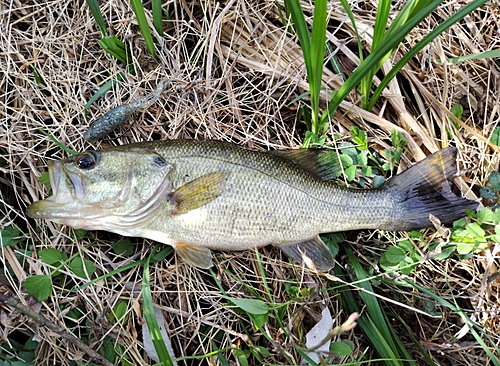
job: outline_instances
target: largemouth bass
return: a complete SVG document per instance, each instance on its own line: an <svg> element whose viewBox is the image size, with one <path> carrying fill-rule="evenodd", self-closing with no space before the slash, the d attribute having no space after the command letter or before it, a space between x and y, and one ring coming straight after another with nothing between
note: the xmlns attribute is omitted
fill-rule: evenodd
<svg viewBox="0 0 500 366"><path fill-rule="evenodd" d="M476 208L478 203L456 196L450 189L449 182L456 174L456 148L443 149L389 180L381 188L369 190L350 189L337 186L327 180L332 176L333 168L326 152L322 150L293 150L273 152L252 151L233 144L216 141L172 140L139 143L109 148L96 151L90 150L61 161L48 161L53 196L28 206L27 213L30 217L48 220L76 228L90 230L104 230L127 236L143 237L173 246L177 254L196 267L209 268L212 264L211 250L237 251L274 244L298 261L321 271L326 271L335 265L332 256L318 234L322 233L361 229L378 229L404 231L432 226L429 217L430 213L446 224L463 216L466 208Z"/></svg>

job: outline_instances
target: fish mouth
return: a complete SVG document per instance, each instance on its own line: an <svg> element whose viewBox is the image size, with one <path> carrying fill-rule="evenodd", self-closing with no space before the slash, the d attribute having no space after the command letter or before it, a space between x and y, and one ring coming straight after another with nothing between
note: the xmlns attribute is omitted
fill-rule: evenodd
<svg viewBox="0 0 500 366"><path fill-rule="evenodd" d="M84 195L83 186L80 179L72 179L63 169L63 162L59 161L48 161L48 167L51 189L52 187L52 195L44 200L40 200L29 205L27 209L27 215L36 219L43 219L55 221L59 218L77 218L82 217L81 209L85 206L79 199Z"/></svg>

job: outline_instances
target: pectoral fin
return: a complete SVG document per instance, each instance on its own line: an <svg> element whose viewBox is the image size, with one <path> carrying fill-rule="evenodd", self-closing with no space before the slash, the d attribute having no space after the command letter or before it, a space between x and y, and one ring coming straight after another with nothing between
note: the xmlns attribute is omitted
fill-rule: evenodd
<svg viewBox="0 0 500 366"><path fill-rule="evenodd" d="M322 272L326 272L334 267L334 260L328 248L318 235L310 239L301 242L285 243L277 246L289 256L299 263L303 263L310 268Z"/></svg>
<svg viewBox="0 0 500 366"><path fill-rule="evenodd" d="M194 266L205 269L212 267L212 256L211 252L208 248L194 245L182 242L177 242L174 246L176 253L185 261L189 263Z"/></svg>
<svg viewBox="0 0 500 366"><path fill-rule="evenodd" d="M176 206L176 210L172 214L183 214L200 207L215 199L223 193L229 172L214 172L200 177L179 187L173 194L170 199Z"/></svg>

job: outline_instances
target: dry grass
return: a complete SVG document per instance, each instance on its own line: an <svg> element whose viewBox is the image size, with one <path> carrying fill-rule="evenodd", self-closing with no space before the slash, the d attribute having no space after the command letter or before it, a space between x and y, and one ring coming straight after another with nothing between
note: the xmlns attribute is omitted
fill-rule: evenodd
<svg viewBox="0 0 500 366"><path fill-rule="evenodd" d="M98 351L107 336L125 348L131 364L148 363L138 331L143 318L139 293L142 269L135 267L80 290L66 293L61 290L83 285L86 281L65 270L65 282L56 284L54 295L41 305L28 296L20 285L29 275L50 273L50 268L39 260L36 251L48 247L83 256L93 262L102 275L128 260L115 255L108 243L117 237L94 232L77 241L71 229L45 222L39 223L25 217L25 207L48 194L37 178L46 170L46 161L67 155L40 131L45 131L65 145L78 151L91 147L81 138L88 124L84 117L84 105L103 84L125 69L97 45L100 35L84 1L49 1L45 3L0 0L0 153L3 159L0 169L2 228L15 224L27 235L28 253L21 247L2 247L0 261L11 270L1 277L2 291L8 289L24 303L75 335L90 334L89 346ZM164 4L173 18L159 47L160 63L149 57L128 2L106 2L102 9L111 31L131 47L136 72L89 109L90 119L153 90L165 72L184 71L155 105L139 116L131 131L115 141L95 143L94 147L157 139L186 138L226 140L260 149L298 147L306 131L303 124L295 124L296 106L288 103L307 89L304 67L297 39L284 32L274 0L242 0L189 2L183 0ZM402 76L393 81L373 113L358 109L356 94L342 104L327 134L330 140L335 133L348 138L348 129L355 124L368 132L372 148L379 151L390 145L390 130L399 129L409 141L401 168L448 144L448 130L461 151L460 158L465 175L456 181L464 194L473 199L491 171L498 169L499 149L488 141L499 120L499 66L491 59L452 64L431 62L428 57L443 59L498 48L500 12L492 3L447 32L402 70ZM266 290L255 253L216 253L214 273L188 266L173 256L152 265L151 283L154 302L165 311L170 338L177 356L203 355L223 347L236 346L247 350L250 339L272 351L266 362L271 364L300 363L300 355L287 343L273 313L262 331L254 331L246 315L228 306L216 281L220 281L228 296L255 298L258 294L269 302L283 303L290 299L286 284L313 289L311 296L288 306L283 316L297 343L318 318L322 302L329 307L338 325L347 319L335 291L324 291L332 286L328 280L294 267L270 246L260 251L271 298ZM412 276L416 282L450 299L455 298L462 309L499 343L500 327L500 280L497 276L499 243L468 259L424 262ZM409 290L401 293L397 301L441 315L435 318L394 305L397 312L410 323L417 339L439 364L486 365L484 351L471 339L455 314L439 305L430 311L428 300ZM9 308L1 307L1 341L33 333L40 342L36 365L84 363L89 357L72 344ZM330 8L329 40L339 48L335 51L347 75L358 65L351 29L338 4ZM448 2L412 35L395 55L395 60L459 5L461 1ZM363 34L369 46L376 2L363 2L354 11L364 25ZM110 324L109 313L120 299L126 302L129 316L126 325ZM467 113L458 131L450 121L448 109L460 102ZM355 343L355 358L365 351L367 341L357 329L344 336ZM342 78L325 69L323 81L326 89L338 88ZM134 238L138 259L148 255L152 242ZM354 247L369 265L371 241ZM35 68L47 84L42 87L35 82L31 68ZM426 364L415 347L408 345L421 364ZM216 356L209 357L204 364L220 364ZM436 233L431 229L426 234L429 238ZM196 359L185 364L200 364ZM230 352L224 354L234 363Z"/></svg>

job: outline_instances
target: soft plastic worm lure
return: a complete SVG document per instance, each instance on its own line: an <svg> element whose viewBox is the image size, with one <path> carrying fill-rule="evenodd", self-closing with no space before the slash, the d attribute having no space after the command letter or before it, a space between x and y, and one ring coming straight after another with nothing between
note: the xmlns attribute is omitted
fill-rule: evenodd
<svg viewBox="0 0 500 366"><path fill-rule="evenodd" d="M83 136L87 141L92 142L103 138L122 125L126 121L129 116L135 112L148 107L155 103L164 89L168 86L173 79L173 77L165 78L160 81L155 91L145 96L130 103L118 106L105 114L91 123L89 127L85 132Z"/></svg>

